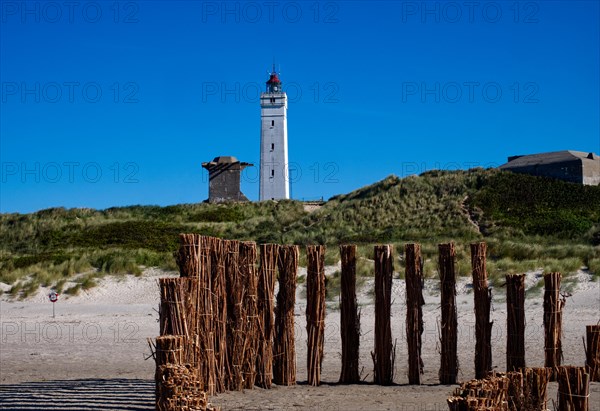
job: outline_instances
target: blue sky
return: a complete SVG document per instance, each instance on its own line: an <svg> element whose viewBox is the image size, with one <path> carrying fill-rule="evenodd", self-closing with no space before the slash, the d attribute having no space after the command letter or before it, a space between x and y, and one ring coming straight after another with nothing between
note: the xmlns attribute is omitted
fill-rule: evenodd
<svg viewBox="0 0 600 411"><path fill-rule="evenodd" d="M118 205L195 203L206 199L209 185L201 163L223 154L259 165L260 109L257 94L263 87L274 58L288 93L289 158L292 165L292 197L312 199L344 193L394 174L402 176L435 168L449 169L501 165L509 155L568 149L600 152L599 107L599 1L498 1L464 2L363 1L170 1L1 2L0 71L2 91L0 110L0 212L29 212L55 206L105 208ZM246 170L241 188L252 201L259 197L256 166Z"/></svg>

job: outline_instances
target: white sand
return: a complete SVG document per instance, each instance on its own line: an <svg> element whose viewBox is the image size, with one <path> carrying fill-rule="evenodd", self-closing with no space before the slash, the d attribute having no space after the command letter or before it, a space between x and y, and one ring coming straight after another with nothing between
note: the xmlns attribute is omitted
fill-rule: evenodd
<svg viewBox="0 0 600 411"><path fill-rule="evenodd" d="M59 409L100 409L99 403L106 401L108 409L152 409L154 362L143 358L150 353L146 340L158 334L158 277L178 275L147 268L142 277L103 278L96 288L72 297L62 296L56 306L56 318L52 318L52 305L46 296L50 290L42 289L27 301L14 301L5 293L0 299L0 409L51 409L57 399L63 404ZM427 280L425 284L424 330L422 355L425 366L422 386L408 386L405 332L405 289L403 280L393 280L392 332L396 342L395 386L383 387L372 385L336 385L341 368L340 349L339 311L329 310L326 320L325 353L321 387L306 387L306 337L304 312L306 305L300 285L297 293L296 316L296 343L299 385L295 387L277 387L272 390L257 389L219 395L210 400L229 409L324 409L331 410L362 409L446 410L445 400L454 387L437 385L439 363L437 322L439 318L439 289L437 280ZM564 364L583 365L585 357L582 338L585 334L585 326L600 321L600 283L583 271L573 278L562 280L571 290L563 315L563 334ZM474 324L473 301L469 278L460 278L457 285L457 301L459 321L459 380L468 380L474 377ZM536 286L540 272L532 272L527 275L526 320L526 361L528 366L543 366L543 289ZM374 307L369 291L372 287L371 279L359 291L362 331L360 356L363 378L372 381L372 363L370 352L373 348ZM505 369L506 311L504 290L497 287L494 291L492 319L494 323L492 337L494 367L501 371ZM600 383L591 383L591 410L600 410ZM551 398L555 398L556 384L550 386ZM328 275L340 266L327 267ZM333 300L328 306L338 306Z"/></svg>

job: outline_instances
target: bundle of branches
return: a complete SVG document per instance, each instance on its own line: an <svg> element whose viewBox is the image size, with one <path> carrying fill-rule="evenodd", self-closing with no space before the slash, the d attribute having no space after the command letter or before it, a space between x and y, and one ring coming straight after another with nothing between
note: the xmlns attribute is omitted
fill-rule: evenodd
<svg viewBox="0 0 600 411"><path fill-rule="evenodd" d="M224 240L223 244L225 255L225 269L226 289L227 311L227 350L226 378L225 385L228 390L238 391L243 389L243 381L242 366L245 355L245 330L246 315L244 302L246 289L246 279L244 276L247 272L242 272L239 268L239 253L240 245L239 241Z"/></svg>
<svg viewBox="0 0 600 411"><path fill-rule="evenodd" d="M159 313L160 335L181 335L185 336L187 341L184 351L184 360L194 368L198 366L199 356L198 336L197 329L198 322L197 311L197 278L188 277L178 278L159 278L160 296L161 300L160 304Z"/></svg>
<svg viewBox="0 0 600 411"><path fill-rule="evenodd" d="M243 302L245 318L243 323L244 343L244 356L242 360L242 372L245 388L253 388L256 377L256 359L259 341L259 327L257 305L257 283L256 258L257 254L256 243L252 242L241 242L239 252L239 264L240 278L244 279L246 288Z"/></svg>
<svg viewBox="0 0 600 411"><path fill-rule="evenodd" d="M340 245L341 265L340 319L341 329L342 357L342 367L339 383L356 383L360 382L359 367L360 320L360 314L357 309L356 286L356 245Z"/></svg>
<svg viewBox="0 0 600 411"><path fill-rule="evenodd" d="M524 377L521 371L514 371L505 373L508 379L508 409L512 411L515 410L522 410L524 401L523 394L524 387L523 386L523 379Z"/></svg>
<svg viewBox="0 0 600 411"><path fill-rule="evenodd" d="M544 274L544 300L543 304L544 312L545 359L545 366L553 369L552 380L556 380L556 368L561 365L562 357L561 333L562 321L562 310L565 304L565 299L560 296L561 273L557 272Z"/></svg>
<svg viewBox="0 0 600 411"><path fill-rule="evenodd" d="M509 398L509 411L545 411L547 408L547 387L551 372L550 368L523 368L518 371L505 373L509 380L509 386L508 390Z"/></svg>
<svg viewBox="0 0 600 411"><path fill-rule="evenodd" d="M600 325L587 325L586 330L587 345L586 348L586 365L588 372L590 375L590 381L600 382Z"/></svg>
<svg viewBox="0 0 600 411"><path fill-rule="evenodd" d="M180 410L179 406L194 406L204 410L207 404L207 398L206 393L202 391L196 392L193 377L194 373L184 365L168 364L157 367L157 392L156 411L169 411Z"/></svg>
<svg viewBox="0 0 600 411"><path fill-rule="evenodd" d="M460 387L455 389L452 397L447 398L447 402L450 410L457 411L493 410L496 411L508 410L508 395L509 381L506 376L498 375L492 375L482 379L476 379L461 384Z"/></svg>
<svg viewBox="0 0 600 411"><path fill-rule="evenodd" d="M275 244L260 244L260 262L258 280L258 306L257 310L258 320L258 335L259 339L258 343L256 359L256 385L265 388L271 388L273 373L273 345L274 323L274 287L279 254L279 246Z"/></svg>
<svg viewBox="0 0 600 411"><path fill-rule="evenodd" d="M197 374L199 379L203 385L203 389L210 395L214 395L216 391L215 386L216 373L215 364L215 340L213 314L213 302L211 286L211 253L213 238L202 235L199 239L200 246L199 259L200 265L198 271L197 303L196 312L198 324L198 344L200 356L198 363Z"/></svg>
<svg viewBox="0 0 600 411"><path fill-rule="evenodd" d="M184 359L184 347L187 342L185 336L181 335L164 335L156 338L153 355L157 367L168 364L182 365L185 364Z"/></svg>
<svg viewBox="0 0 600 411"><path fill-rule="evenodd" d="M557 367L556 371L558 383L558 409L562 411L587 411L589 408L589 386L590 376L587 372L585 367L562 366L564 367Z"/></svg>
<svg viewBox="0 0 600 411"><path fill-rule="evenodd" d="M490 322L491 291L488 287L486 264L486 242L471 243L471 260L474 294L474 306L476 322L475 327L476 340L475 353L475 378L481 379L488 375L492 368L492 359L491 334L493 322Z"/></svg>
<svg viewBox="0 0 600 411"><path fill-rule="evenodd" d="M201 388L201 383L194 379L194 371L188 366L171 364L160 366L157 372L161 378L159 386L159 397L156 404L157 411L179 411L183 410L192 411L213 411L220 410L220 407L215 407L209 404L207 394Z"/></svg>
<svg viewBox="0 0 600 411"><path fill-rule="evenodd" d="M279 271L279 288L277 296L277 303L275 313L275 334L273 348L274 353L273 376L273 381L279 385L295 385L296 381L296 361L294 331L294 313L297 271L298 266L299 250L298 246L292 245L279 246L278 273Z"/></svg>
<svg viewBox="0 0 600 411"><path fill-rule="evenodd" d="M316 246L307 246L306 250L307 256L307 276L306 280L307 296L306 312L307 330L307 358L308 384L314 386L320 385L321 368L322 364L324 343L325 315L325 273L324 268L325 250L325 246L318 245Z"/></svg>
<svg viewBox="0 0 600 411"><path fill-rule="evenodd" d="M161 411L198 410L214 410L215 408L209 406L206 393L202 389L202 382L198 380L194 371L190 364L184 363L184 356L185 346L188 342L186 336L157 336L153 354L156 364L155 380L156 384L156 410Z"/></svg>
<svg viewBox="0 0 600 411"><path fill-rule="evenodd" d="M441 362L439 374L439 379L441 384L455 384L458 371L457 344L457 318L456 295L456 281L455 264L456 256L454 243L438 244L439 254L439 259L438 266L441 284L441 322L440 326L441 330Z"/></svg>
<svg viewBox="0 0 600 411"><path fill-rule="evenodd" d="M524 309L525 293L525 274L520 274L512 275L507 273L506 277L507 324L507 371L517 371L521 368L525 367L525 313Z"/></svg>
<svg viewBox="0 0 600 411"><path fill-rule="evenodd" d="M188 327L188 322L186 316L187 284L190 282L188 278L159 278L160 295L159 320L160 335L180 335L189 336Z"/></svg>
<svg viewBox="0 0 600 411"><path fill-rule="evenodd" d="M374 383L382 385L391 385L393 382L393 377L395 357L395 346L392 342L391 325L391 292L393 272L393 245L375 245L374 250L375 274L375 333L374 350L371 354L374 364Z"/></svg>
<svg viewBox="0 0 600 411"><path fill-rule="evenodd" d="M227 295L225 275L225 262L224 241L219 238L210 237L211 249L211 280L212 302L212 312L214 320L214 339L215 345L214 349L215 363L215 392L220 393L225 391L225 382L227 379L226 371L227 357L227 342L226 338L227 312Z"/></svg>
<svg viewBox="0 0 600 411"><path fill-rule="evenodd" d="M424 305L423 290L423 264L420 244L405 244L405 266L406 300L407 309L406 316L406 329L408 352L408 372L409 384L421 384L420 377L423 372L423 362L421 357L422 335L424 328L422 306Z"/></svg>
<svg viewBox="0 0 600 411"><path fill-rule="evenodd" d="M180 246L178 251L175 255L177 265L178 265L181 277L197 277L200 264L199 258L200 236L197 234L180 234L179 238L180 242Z"/></svg>

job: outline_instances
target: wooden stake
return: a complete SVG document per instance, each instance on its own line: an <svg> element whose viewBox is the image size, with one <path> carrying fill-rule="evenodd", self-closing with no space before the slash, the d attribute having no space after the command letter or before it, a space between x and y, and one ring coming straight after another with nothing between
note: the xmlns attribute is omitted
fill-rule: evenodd
<svg viewBox="0 0 600 411"><path fill-rule="evenodd" d="M341 265L341 281L340 304L340 325L342 349L342 368L339 382L348 384L360 382L359 365L360 323L360 314L358 311L358 307L356 295L356 245L340 245Z"/></svg>
<svg viewBox="0 0 600 411"><path fill-rule="evenodd" d="M506 275L507 315L507 371L517 371L521 368L525 367L525 313L524 309L525 293L525 274L511 275Z"/></svg>
<svg viewBox="0 0 600 411"><path fill-rule="evenodd" d="M422 335L424 328L422 306L424 305L423 290L423 279L422 272L423 262L421 256L421 248L419 244L405 244L405 270L406 292L406 303L407 307L406 318L406 327L408 354L408 372L409 384L414 384L419 385L421 382L420 377L423 372L423 362L421 357Z"/></svg>
<svg viewBox="0 0 600 411"><path fill-rule="evenodd" d="M457 318L456 295L456 284L455 261L456 257L455 248L453 243L439 244L439 272L441 284L441 307L442 311L440 329L441 327L441 364L439 374L439 379L441 384L455 384L458 371L457 344Z"/></svg>
<svg viewBox="0 0 600 411"><path fill-rule="evenodd" d="M561 365L562 357L561 331L562 325L562 310L566 300L560 296L561 273L555 272L544 274L544 324L545 346L545 366L553 369L552 381L556 381L556 368Z"/></svg>
<svg viewBox="0 0 600 411"><path fill-rule="evenodd" d="M476 344L475 349L475 378L479 379L484 378L492 371L492 358L491 335L493 322L490 322L491 292L488 287L486 264L486 242L471 243L471 260L474 294L474 306L476 322L475 327Z"/></svg>
<svg viewBox="0 0 600 411"><path fill-rule="evenodd" d="M307 256L307 276L306 280L307 294L306 315L307 327L307 358L308 384L314 386L320 385L321 367L322 366L324 342L325 318L325 273L324 268L325 250L325 246L318 245L316 246L307 246L306 250Z"/></svg>
<svg viewBox="0 0 600 411"><path fill-rule="evenodd" d="M294 331L294 312L296 285L297 272L299 253L298 246L293 245L279 246L279 258L278 262L279 282L279 290L277 296L277 302L275 314L275 334L273 346L274 355L273 374L273 382L279 385L295 385L296 381L296 360Z"/></svg>
<svg viewBox="0 0 600 411"><path fill-rule="evenodd" d="M391 291L393 271L393 245L378 245L374 247L375 273L375 343L374 352L371 353L374 364L374 383L382 385L391 385L393 381L395 354L395 348L392 343L391 324Z"/></svg>

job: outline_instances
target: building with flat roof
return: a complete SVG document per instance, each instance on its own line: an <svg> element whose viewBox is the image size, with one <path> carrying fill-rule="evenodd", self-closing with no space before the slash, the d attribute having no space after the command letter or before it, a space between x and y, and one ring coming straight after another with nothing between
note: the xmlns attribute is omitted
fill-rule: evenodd
<svg viewBox="0 0 600 411"><path fill-rule="evenodd" d="M508 162L499 168L505 170L538 176L550 177L565 181L587 185L600 185L600 158L597 154L570 150L508 157Z"/></svg>
<svg viewBox="0 0 600 411"><path fill-rule="evenodd" d="M210 162L206 162L202 163L202 167L208 170L209 176L209 197L207 201L211 203L239 202L248 201L247 197L241 192L241 173L243 169L249 166L253 166L253 164L238 161L236 157L230 156L220 156L215 158Z"/></svg>

